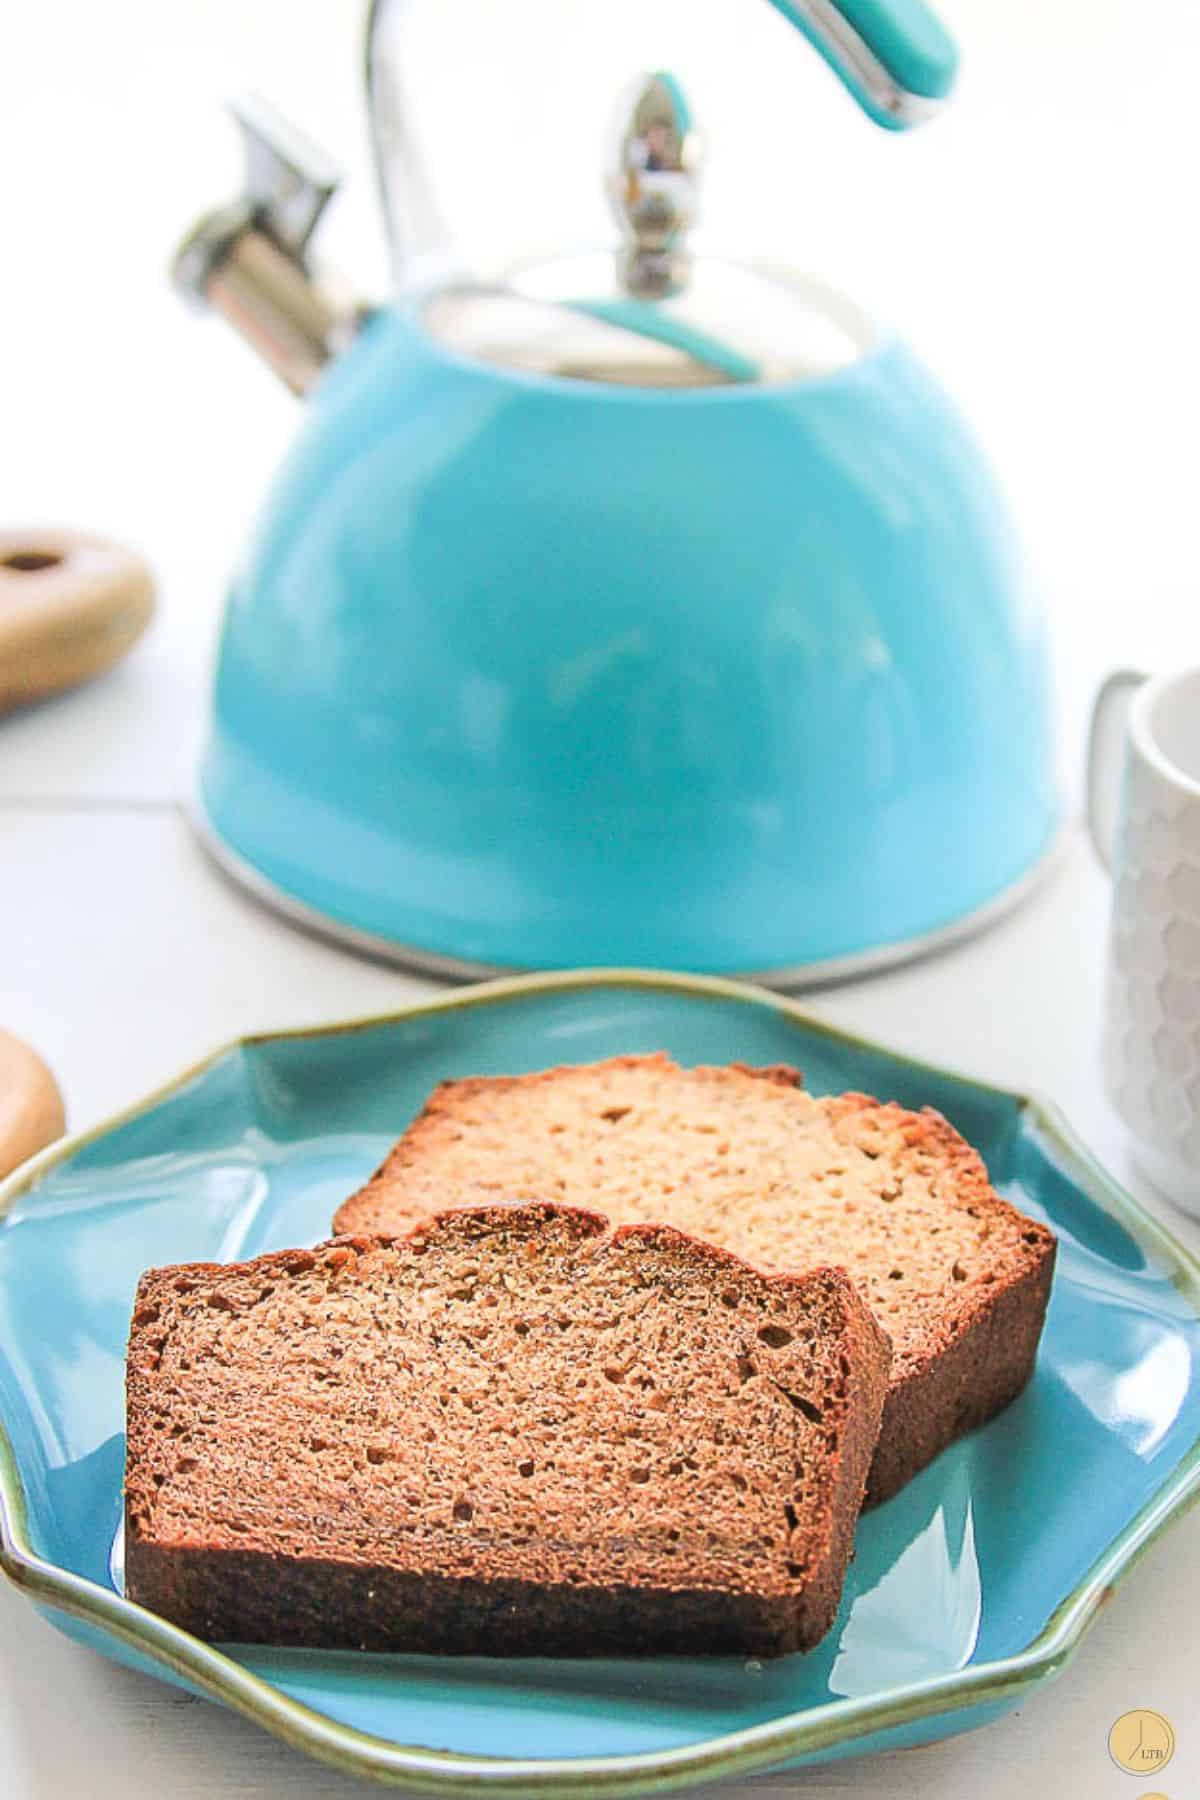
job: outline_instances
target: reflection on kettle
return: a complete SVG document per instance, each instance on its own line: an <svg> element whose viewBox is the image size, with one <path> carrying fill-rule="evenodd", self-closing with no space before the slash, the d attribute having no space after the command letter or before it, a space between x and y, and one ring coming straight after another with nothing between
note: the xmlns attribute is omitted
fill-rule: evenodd
<svg viewBox="0 0 1200 1800"><path fill-rule="evenodd" d="M1056 828L1045 639L1002 501L969 433L938 385L903 346L817 280L712 248L700 231L701 134L681 79L659 68L628 88L606 185L566 125L589 88L588 38L561 39L558 82L540 91L554 153L538 192L608 193L618 239L501 267L455 261L432 180L453 166L449 147L420 154L408 104L437 90L417 81L421 7L377 2L368 29L368 96L386 211L405 282L395 304L370 309L337 296L311 273L307 246L335 183L316 152L258 107L242 108L247 192L196 227L176 260L179 284L225 314L309 403L305 426L279 473L229 602L199 800L201 829L223 863L284 910L367 949L455 974L578 963L692 967L794 982L860 971L948 940L1011 904L1042 865ZM773 28L807 35L873 119L903 129L934 109L954 80L955 50L920 0L890 0L856 28L830 5L778 0ZM753 138L751 179L778 179L765 125ZM503 141L479 116L475 156Z"/></svg>

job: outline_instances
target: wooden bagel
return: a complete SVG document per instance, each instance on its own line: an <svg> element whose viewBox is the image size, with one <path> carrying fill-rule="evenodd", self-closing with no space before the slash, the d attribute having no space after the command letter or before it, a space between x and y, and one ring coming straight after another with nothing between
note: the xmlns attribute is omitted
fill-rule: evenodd
<svg viewBox="0 0 1200 1800"><path fill-rule="evenodd" d="M144 631L153 611L154 582L149 567L141 557L99 536L52 529L0 533L0 711L56 693L103 671L121 657Z"/></svg>

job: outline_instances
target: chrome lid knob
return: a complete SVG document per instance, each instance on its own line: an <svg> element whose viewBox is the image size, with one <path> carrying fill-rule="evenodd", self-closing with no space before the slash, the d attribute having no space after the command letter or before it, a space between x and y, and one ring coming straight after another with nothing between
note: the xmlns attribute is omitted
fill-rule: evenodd
<svg viewBox="0 0 1200 1800"><path fill-rule="evenodd" d="M624 238L617 257L621 282L628 292L641 298L664 298L683 289L688 278L687 234L696 218L701 144L692 124L689 105L679 82L667 71L645 75L634 88L618 142L615 166L609 179L609 191Z"/></svg>

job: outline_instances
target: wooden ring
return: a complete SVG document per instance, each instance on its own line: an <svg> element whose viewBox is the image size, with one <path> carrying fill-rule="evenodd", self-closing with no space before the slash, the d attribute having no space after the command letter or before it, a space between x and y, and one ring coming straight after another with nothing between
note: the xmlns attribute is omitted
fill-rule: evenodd
<svg viewBox="0 0 1200 1800"><path fill-rule="evenodd" d="M65 1111L60 1090L48 1067L30 1046L7 1032L0 1031L0 1179L35 1153L60 1136L65 1129Z"/></svg>
<svg viewBox="0 0 1200 1800"><path fill-rule="evenodd" d="M154 580L147 563L138 555L101 537L61 529L0 532L0 711L41 698L84 681L110 667L141 636L154 610Z"/></svg>

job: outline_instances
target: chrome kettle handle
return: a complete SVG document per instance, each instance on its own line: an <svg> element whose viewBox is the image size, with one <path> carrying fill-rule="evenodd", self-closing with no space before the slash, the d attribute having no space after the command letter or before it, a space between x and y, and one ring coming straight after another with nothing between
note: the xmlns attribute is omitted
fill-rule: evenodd
<svg viewBox="0 0 1200 1800"><path fill-rule="evenodd" d="M877 123L891 130L905 130L928 119L948 96L957 74L958 56L953 39L923 0L768 0L770 4L806 37L865 111Z"/></svg>
<svg viewBox="0 0 1200 1800"><path fill-rule="evenodd" d="M919 124L936 112L953 88L959 57L951 36L923 0L767 0L810 43L871 119L896 132ZM371 145L378 195L399 281L416 247L436 245L445 235L432 181L411 135L401 96L393 90L381 39L397 0L368 0L364 48L364 69ZM388 170L399 165L405 170L405 217L398 217Z"/></svg>

